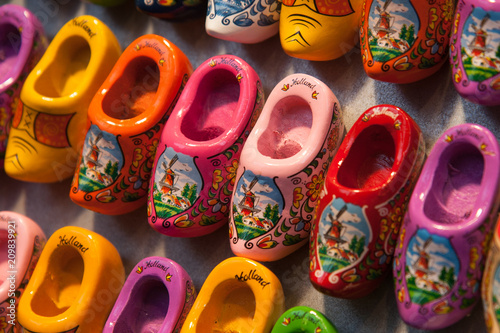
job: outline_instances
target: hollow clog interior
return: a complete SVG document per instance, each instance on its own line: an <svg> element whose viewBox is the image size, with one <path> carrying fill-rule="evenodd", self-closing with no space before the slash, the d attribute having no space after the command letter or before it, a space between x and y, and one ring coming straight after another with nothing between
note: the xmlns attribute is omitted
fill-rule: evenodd
<svg viewBox="0 0 500 333"><path fill-rule="evenodd" d="M83 37L77 36L71 36L60 44L56 52L51 54L50 64L44 69L42 73L37 79L35 83L35 91L42 96L52 98L66 97L78 91L83 84L88 84L88 80L85 80L86 76L86 71L90 61L91 55L91 51L87 41ZM44 58L50 54L45 53Z"/></svg>
<svg viewBox="0 0 500 333"><path fill-rule="evenodd" d="M18 29L13 25L9 23L0 24L0 84L4 82L11 77L12 70L15 68L18 60L18 56L21 46L22 40Z"/></svg>
<svg viewBox="0 0 500 333"><path fill-rule="evenodd" d="M236 112L240 94L240 86L234 74L224 69L214 69L207 74L200 82L195 96L186 114L183 118L181 125L181 131L186 138L195 141L208 141L216 138L233 128L233 123L240 120Z"/></svg>
<svg viewBox="0 0 500 333"><path fill-rule="evenodd" d="M159 278L151 277L139 281L133 288L127 303L117 319L114 331L124 333L140 333L159 332L162 326L168 311L169 303L169 294L163 282Z"/></svg>
<svg viewBox="0 0 500 333"><path fill-rule="evenodd" d="M238 281L225 281L215 288L210 296L210 300L203 309L198 319L197 329L197 333L218 333L229 332L240 333L253 331L255 324L253 321L254 315L257 310L255 296L249 286Z"/></svg>
<svg viewBox="0 0 500 333"><path fill-rule="evenodd" d="M102 102L102 107L105 113L109 116L116 119L128 119L133 118L143 113L155 103L160 77L159 69L154 60L148 57L143 56L135 58L127 64L121 76L114 82L112 86L106 94Z"/></svg>
<svg viewBox="0 0 500 333"><path fill-rule="evenodd" d="M48 265L43 281L34 293L31 303L32 312L40 316L47 317L51 317L59 315L66 311L76 301L79 296L84 270L84 262L78 250L72 246L68 245L64 245L56 248L49 258Z"/></svg>
<svg viewBox="0 0 500 333"><path fill-rule="evenodd" d="M0 296L3 300L7 298L7 292L9 288L6 287L8 283L7 279L9 275L8 271L12 271L9 269L8 256L8 229L0 229L0 292L1 290Z"/></svg>
<svg viewBox="0 0 500 333"><path fill-rule="evenodd" d="M385 183L391 175L395 157L395 142L390 132L383 125L373 125L364 129L357 137L349 150L348 154L338 171L338 182L345 187L356 189L367 189L376 187Z"/></svg>
<svg viewBox="0 0 500 333"><path fill-rule="evenodd" d="M309 136L312 124L312 112L308 102L298 96L289 96L282 99L276 103L272 111L268 125L266 129L260 137L257 144L259 152L264 155L276 159L283 159L291 157L298 153L304 147Z"/></svg>
<svg viewBox="0 0 500 333"><path fill-rule="evenodd" d="M473 209L476 204L481 188L481 182L483 178L484 168L484 160L483 156L475 146L467 143L457 143L447 147L440 156L438 164L435 170L432 186L426 198L424 205L424 212L428 218L439 223L450 224L459 223L475 216Z"/></svg>

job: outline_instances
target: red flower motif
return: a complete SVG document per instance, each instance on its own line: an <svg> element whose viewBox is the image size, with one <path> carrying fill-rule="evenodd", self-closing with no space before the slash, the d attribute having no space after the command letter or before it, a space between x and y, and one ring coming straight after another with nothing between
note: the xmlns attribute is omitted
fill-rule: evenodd
<svg viewBox="0 0 500 333"><path fill-rule="evenodd" d="M323 171L320 171L320 173L316 175L313 175L312 180L312 181L305 186L308 188L306 195L313 201L317 200L322 188L324 180L323 173Z"/></svg>

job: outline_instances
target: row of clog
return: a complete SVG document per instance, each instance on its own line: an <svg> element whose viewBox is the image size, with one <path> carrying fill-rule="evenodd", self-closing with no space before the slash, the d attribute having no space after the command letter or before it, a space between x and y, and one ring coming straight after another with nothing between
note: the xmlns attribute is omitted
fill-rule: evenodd
<svg viewBox="0 0 500 333"><path fill-rule="evenodd" d="M121 258L113 245L99 234L79 227L65 227L58 230L46 241L44 233L36 223L27 217L11 212L0 212L1 245L4 250L1 264L5 275L0 285L1 305L4 331L47 332L165 332L270 332L294 332L298 329L308 332L336 332L335 327L320 313L309 308L301 307L292 308L284 313L284 296L280 281L269 269L254 261L238 257L226 259L212 270L197 297L191 278L181 266L170 259L158 257L149 257L142 260L135 266L125 282L125 274Z"/></svg>

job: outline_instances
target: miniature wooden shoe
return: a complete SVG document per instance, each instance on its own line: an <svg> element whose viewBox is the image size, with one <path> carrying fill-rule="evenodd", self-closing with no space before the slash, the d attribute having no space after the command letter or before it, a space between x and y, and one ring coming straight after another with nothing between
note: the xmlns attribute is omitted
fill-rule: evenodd
<svg viewBox="0 0 500 333"><path fill-rule="evenodd" d="M150 34L140 37L130 44L119 59L110 74L94 97L89 107L87 131L79 163L75 172L70 198L76 203L86 208L105 214L125 214L146 204L148 188L156 150L162 130L192 71L191 65L184 53L173 44L162 37Z"/></svg>
<svg viewBox="0 0 500 333"><path fill-rule="evenodd" d="M486 105L500 105L500 54L499 50L500 42L498 31L500 23L500 2L488 0L460 0L455 17L454 28L452 32L450 50L450 58L454 85L461 96L475 103Z"/></svg>
<svg viewBox="0 0 500 333"><path fill-rule="evenodd" d="M270 332L274 324L284 310L284 297L281 283L274 273L260 263L245 258L233 257L223 261L212 270L203 285L190 311L180 333L196 332L248 332L261 333Z"/></svg>
<svg viewBox="0 0 500 333"><path fill-rule="evenodd" d="M105 322L122 287L125 277L123 265L117 250L108 240L96 233L79 227L67 226L58 230L49 238L31 278L19 302L18 319L25 332L68 332L89 333L102 332Z"/></svg>
<svg viewBox="0 0 500 333"><path fill-rule="evenodd" d="M349 131L334 158L327 174L324 187L321 193L310 243L310 280L318 290L332 296L344 298L355 298L367 295L380 285L389 270L401 223L411 193L420 172L424 158L424 145L423 136L417 124L400 108L390 105L379 105L366 110Z"/></svg>
<svg viewBox="0 0 500 333"><path fill-rule="evenodd" d="M191 278L181 266L170 259L158 257L149 257L140 261L134 268L126 280L106 323L103 333L120 332L179 332L187 315L193 304L196 294Z"/></svg>
<svg viewBox="0 0 500 333"><path fill-rule="evenodd" d="M17 309L20 296L22 295L37 263L46 240L45 235L39 226L33 221L25 216L12 212L4 211L0 213L0 240L1 254L0 265L1 269L0 278L0 312L2 316L0 320L0 326L3 332L22 332L22 329L17 320Z"/></svg>
<svg viewBox="0 0 500 333"><path fill-rule="evenodd" d="M242 43L257 43L265 40L273 36L278 32L281 2L277 0L254 0L239 2L228 0L209 0L205 25L207 34L220 39Z"/></svg>
<svg viewBox="0 0 500 333"><path fill-rule="evenodd" d="M237 184L233 193L229 226L231 248L234 254L260 261L272 261L280 259L295 251L306 243L309 238L314 211L329 165L345 134L340 104L330 89L320 80L305 74L294 74L287 77L277 84L267 100L261 115L243 148L236 178Z"/></svg>
<svg viewBox="0 0 500 333"><path fill-rule="evenodd" d="M455 323L470 313L480 297L479 291L486 255L499 205L498 189L500 174L500 150L495 136L485 128L475 124L462 124L447 130L438 140L428 157L409 203L395 254L394 270L395 290L399 312L403 320L413 326L424 329L440 329Z"/></svg>
<svg viewBox="0 0 500 333"><path fill-rule="evenodd" d="M284 51L291 56L308 60L325 61L341 57L353 48L358 42L358 27L361 14L361 8L363 0L345 0L328 2L319 0L314 1L298 0L283 0L279 29L281 44Z"/></svg>
<svg viewBox="0 0 500 333"><path fill-rule="evenodd" d="M12 4L8 4L0 7L0 168L3 167L8 135L10 130L11 118L19 97L23 83L29 73L41 57L47 46L47 42L43 27L34 14L23 7Z"/></svg>
<svg viewBox="0 0 500 333"><path fill-rule="evenodd" d="M481 295L483 303L484 313L486 325L488 332L500 333L500 313L498 313L500 294L500 290L497 285L500 281L500 225L497 220L487 257L483 280L481 286Z"/></svg>
<svg viewBox="0 0 500 333"><path fill-rule="evenodd" d="M137 10L148 15L156 17L163 19L169 19L182 18L188 16L193 15L204 10L204 6L200 0L180 0L176 1L168 0L135 0L135 3Z"/></svg>
<svg viewBox="0 0 500 333"><path fill-rule="evenodd" d="M264 97L259 77L251 67L240 58L230 55L223 55L210 58L197 68L189 80L177 104L162 133L154 164L154 175L151 179L148 197L148 219L151 226L157 231L166 235L180 237L194 237L209 234L227 223L231 195L233 191L241 150L263 107Z"/></svg>
<svg viewBox="0 0 500 333"><path fill-rule="evenodd" d="M455 6L455 1L447 0L428 1L412 0L366 0L363 5L360 27L360 42L363 64L365 71L371 78L382 81L397 83L409 83L423 79L437 72L446 61L448 56L447 51Z"/></svg>
<svg viewBox="0 0 500 333"><path fill-rule="evenodd" d="M335 326L320 312L305 306L296 306L284 312L278 320L270 333L290 333L295 332L318 333L320 332L325 333L336 333L338 332Z"/></svg>
<svg viewBox="0 0 500 333"><path fill-rule="evenodd" d="M42 58L25 81L13 120L5 157L5 170L8 175L19 180L35 182L53 182L62 180L73 175L75 167L84 139L88 107L92 98L118 58L120 53L119 43L109 28L95 17L85 15L73 19L64 25L54 38Z"/></svg>

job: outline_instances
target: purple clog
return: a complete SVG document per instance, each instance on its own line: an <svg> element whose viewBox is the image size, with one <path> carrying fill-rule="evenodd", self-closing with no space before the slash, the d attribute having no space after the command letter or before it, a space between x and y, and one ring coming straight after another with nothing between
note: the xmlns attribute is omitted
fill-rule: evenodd
<svg viewBox="0 0 500 333"><path fill-rule="evenodd" d="M181 327L194 301L196 295L192 280L186 271L178 264L170 259L159 257L147 257L139 262L134 268L128 277L108 318L103 333L118 332L177 332Z"/></svg>
<svg viewBox="0 0 500 333"><path fill-rule="evenodd" d="M440 329L453 324L471 312L480 297L480 285L487 251L498 207L498 188L500 176L499 145L494 135L486 128L472 124L462 124L446 131L438 140L428 158L410 200L408 209L396 248L394 266L395 291L400 315L406 323L421 329Z"/></svg>

